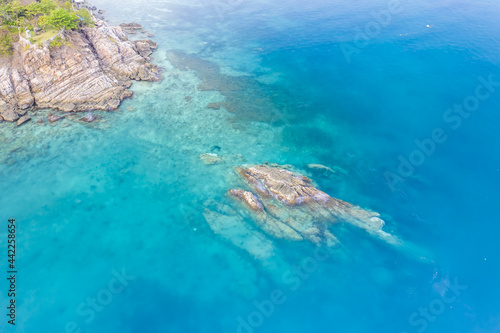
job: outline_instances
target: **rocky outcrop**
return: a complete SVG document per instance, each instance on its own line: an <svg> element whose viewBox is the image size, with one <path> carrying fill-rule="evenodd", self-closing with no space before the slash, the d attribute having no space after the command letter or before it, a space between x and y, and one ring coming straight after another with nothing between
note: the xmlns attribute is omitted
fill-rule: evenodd
<svg viewBox="0 0 500 333"><path fill-rule="evenodd" d="M48 119L50 123L53 123L61 120L65 117L61 117L56 115L50 115L46 118Z"/></svg>
<svg viewBox="0 0 500 333"><path fill-rule="evenodd" d="M5 105L4 103L3 107L0 103L0 114L3 120L10 122L14 122L18 120L19 119L19 115L15 112L6 106Z"/></svg>
<svg viewBox="0 0 500 333"><path fill-rule="evenodd" d="M399 242L396 238L382 231L384 223L379 214L341 200L332 197L316 188L310 179L302 175L277 166L259 165L239 167L235 169L251 190L230 189L228 194L238 200L246 207L250 217L267 233L278 238L300 241L307 240L317 244L335 245L338 241L336 237L329 231L329 227L336 222L346 222L363 229L392 243Z"/></svg>
<svg viewBox="0 0 500 333"><path fill-rule="evenodd" d="M158 44L150 39L145 39L147 40L140 40L135 42L136 47L140 55L146 58L150 56L153 52L153 51L157 49L158 45Z"/></svg>
<svg viewBox="0 0 500 333"><path fill-rule="evenodd" d="M124 23L120 24L120 26L123 30L125 32L129 34L134 34L138 31L143 29L143 28L140 24L136 23Z"/></svg>
<svg viewBox="0 0 500 333"><path fill-rule="evenodd" d="M119 27L112 27L99 20L97 26L92 28L84 28L76 32L65 32L61 35L65 41L65 46L50 48L48 44L37 46L32 45L22 37L15 47L14 55L8 59L0 59L0 115L7 121L16 121L23 110L34 108L52 108L64 111L111 110L116 109L124 98L131 97L132 93L129 89L133 80L156 81L160 79L160 72L158 67L150 62L148 57L157 46L155 42L150 40L131 42Z"/></svg>
<svg viewBox="0 0 500 333"><path fill-rule="evenodd" d="M251 192L238 189L229 189L229 194L235 197L244 201L252 210L256 212L260 212L264 211L263 205L262 204L257 196Z"/></svg>
<svg viewBox="0 0 500 333"><path fill-rule="evenodd" d="M17 126L19 126L31 120L31 117L27 116L23 116L17 120Z"/></svg>
<svg viewBox="0 0 500 333"><path fill-rule="evenodd" d="M78 120L89 123L95 121L96 119L96 118L93 113L89 113L87 114L83 117Z"/></svg>

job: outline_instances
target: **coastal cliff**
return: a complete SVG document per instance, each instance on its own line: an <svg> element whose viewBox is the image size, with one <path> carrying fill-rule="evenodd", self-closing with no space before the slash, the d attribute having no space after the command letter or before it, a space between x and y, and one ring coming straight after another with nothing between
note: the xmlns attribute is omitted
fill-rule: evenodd
<svg viewBox="0 0 500 333"><path fill-rule="evenodd" d="M151 40L130 41L120 26L114 28L103 21L97 21L94 27L85 27L75 31L61 31L56 37L61 41L57 47L48 41L40 45L32 45L28 40L19 35L19 41L13 45L13 54L8 57L0 58L0 120L13 122L25 115L29 114L29 110L51 108L63 111L113 110L117 108L122 100L133 95L129 88L133 80L152 81L160 80L160 69L147 57L156 49L157 44Z"/></svg>

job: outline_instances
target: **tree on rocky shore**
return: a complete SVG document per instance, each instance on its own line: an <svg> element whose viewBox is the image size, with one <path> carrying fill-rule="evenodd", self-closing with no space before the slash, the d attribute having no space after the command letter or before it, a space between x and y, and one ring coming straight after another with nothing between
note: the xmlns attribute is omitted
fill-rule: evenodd
<svg viewBox="0 0 500 333"><path fill-rule="evenodd" d="M71 30L76 30L80 27L93 25L93 15L85 8L76 8L71 1L57 0L48 0L28 1L21 2L18 0L0 0L0 56L8 55L12 53L12 43L19 39L17 36L19 32L24 33L26 30L26 37L33 44L40 44L57 33L60 29Z"/></svg>
<svg viewBox="0 0 500 333"><path fill-rule="evenodd" d="M33 25L50 25L57 29L64 28L68 30L73 30L77 29L79 25L88 25L92 23L91 15L85 8L79 9L74 8L70 1L44 0L38 2L34 2L24 6L17 0L5 1L0 2L0 25L5 26L14 26L22 28L27 28L32 30Z"/></svg>
<svg viewBox="0 0 500 333"><path fill-rule="evenodd" d="M67 30L76 30L78 27L78 23L79 19L77 15L73 12L71 12L63 8L57 8L50 13L50 15L44 15L39 18L39 25L49 25L57 29L65 28Z"/></svg>

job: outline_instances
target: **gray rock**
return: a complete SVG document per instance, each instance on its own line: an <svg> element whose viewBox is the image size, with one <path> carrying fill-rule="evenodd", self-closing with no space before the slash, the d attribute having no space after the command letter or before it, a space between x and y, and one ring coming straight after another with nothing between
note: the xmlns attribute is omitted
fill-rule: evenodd
<svg viewBox="0 0 500 333"><path fill-rule="evenodd" d="M87 114L83 117L78 120L83 121L88 123L92 122L96 120L96 117L91 113L89 113Z"/></svg>
<svg viewBox="0 0 500 333"><path fill-rule="evenodd" d="M17 120L17 126L19 126L31 120L31 117L24 115L26 116L23 116Z"/></svg>
<svg viewBox="0 0 500 333"><path fill-rule="evenodd" d="M140 24L134 23L124 23L120 24L120 26L125 33L132 34L136 34L137 32L138 31L143 29L143 28Z"/></svg>
<svg viewBox="0 0 500 333"><path fill-rule="evenodd" d="M47 118L51 124L52 123L62 120L60 119L62 119L64 118L57 115L51 115L47 117Z"/></svg>
<svg viewBox="0 0 500 333"><path fill-rule="evenodd" d="M275 237L298 241L305 240L318 244L334 245L338 242L336 238L329 230L329 226L337 222L346 222L354 225L393 244L399 244L399 239L383 231L384 221L380 219L380 215L344 201L334 198L314 187L310 179L302 175L277 166L259 165L257 166L245 166L235 169L251 190L230 189L228 194L235 198L247 208L248 213L265 232Z"/></svg>
<svg viewBox="0 0 500 333"><path fill-rule="evenodd" d="M149 44L141 41L137 41L136 44L137 49L140 55L144 57L147 57L152 54L153 51L152 50Z"/></svg>
<svg viewBox="0 0 500 333"><path fill-rule="evenodd" d="M133 23L124 23L120 24L120 27L128 29L140 30L144 29L143 28L140 24L132 22Z"/></svg>
<svg viewBox="0 0 500 333"><path fill-rule="evenodd" d="M15 112L12 110L9 109L7 110L2 111L1 115L5 121L10 122L14 122L18 120L19 119L19 115Z"/></svg>
<svg viewBox="0 0 500 333"><path fill-rule="evenodd" d="M153 51L157 49L158 45L157 43L149 39L145 39L147 40L139 40L135 42L136 47L138 51L141 56L146 57L147 57L153 53Z"/></svg>

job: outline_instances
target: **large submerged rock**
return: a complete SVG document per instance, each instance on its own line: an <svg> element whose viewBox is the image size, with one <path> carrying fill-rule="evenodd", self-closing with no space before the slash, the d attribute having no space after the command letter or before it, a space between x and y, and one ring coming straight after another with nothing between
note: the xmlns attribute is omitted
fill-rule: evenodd
<svg viewBox="0 0 500 333"><path fill-rule="evenodd" d="M123 30L125 32L129 34L134 34L138 31L142 30L143 28L140 24L132 22L133 23L124 23L120 24L120 26Z"/></svg>
<svg viewBox="0 0 500 333"><path fill-rule="evenodd" d="M132 93L129 89L132 80L156 81L160 79L160 72L158 67L150 62L148 56L156 47L156 43L149 40L133 42L129 40L120 27L113 27L99 20L97 26L92 28L84 28L76 32L65 32L61 34L67 45L51 48L47 42L39 46L31 45L29 41L21 37L19 42L15 44L14 54L8 58L0 58L0 114L5 121L17 121L17 114L23 114L23 110L34 108L52 108L64 111L111 110L116 109L124 98L131 97Z"/></svg>
<svg viewBox="0 0 500 333"><path fill-rule="evenodd" d="M235 169L250 189L249 191L241 189L230 189L228 194L239 201L246 207L250 217L255 221L262 230L275 237L298 241L305 240L318 244L334 245L338 242L336 237L330 232L329 227L333 224L339 222L346 222L368 231L371 234L376 235L391 243L397 243L398 239L382 231L384 223L379 214L341 200L332 197L316 188L310 179L302 175L277 166L260 165L256 166L245 166Z"/></svg>

